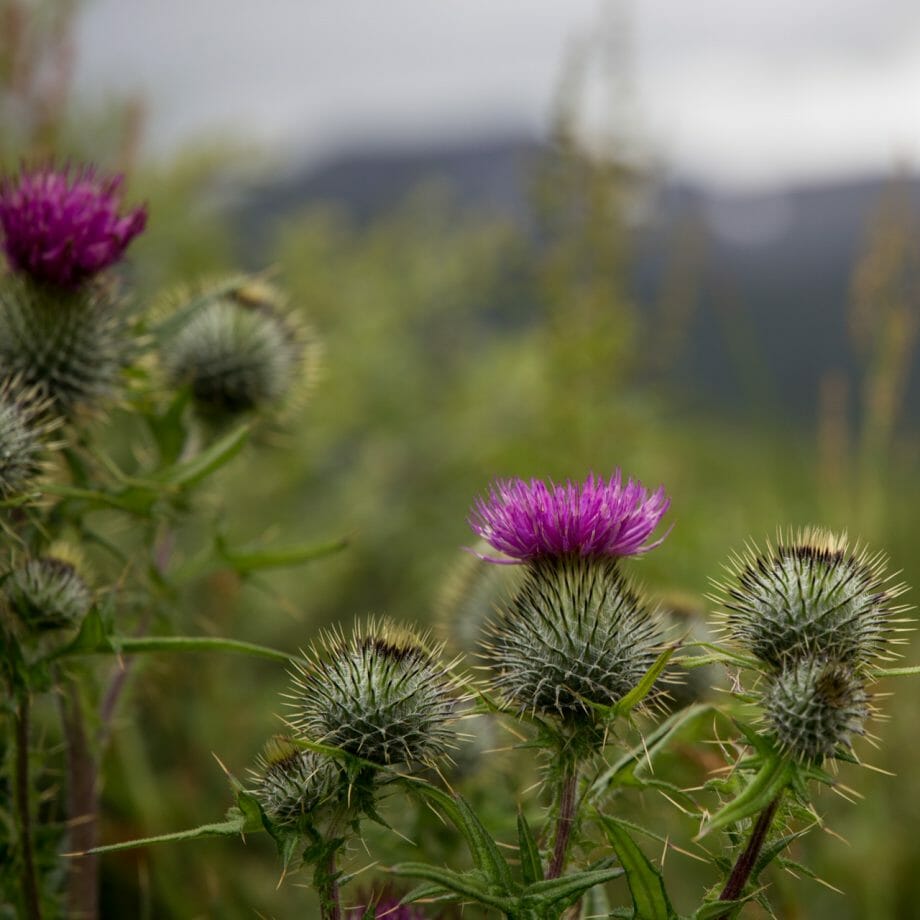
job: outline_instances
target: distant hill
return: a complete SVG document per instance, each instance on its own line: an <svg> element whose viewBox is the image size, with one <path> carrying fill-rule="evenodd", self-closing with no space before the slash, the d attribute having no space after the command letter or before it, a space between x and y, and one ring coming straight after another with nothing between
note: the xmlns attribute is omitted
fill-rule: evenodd
<svg viewBox="0 0 920 920"><path fill-rule="evenodd" d="M857 365L845 327L851 274L864 244L867 224L879 207L888 179L878 176L753 192L726 192L679 182L666 183L651 192L636 227L635 297L653 323L676 237L694 233L693 292L686 344L670 375L690 404L782 411L801 420L814 416L820 379L830 369L854 374ZM553 155L548 147L530 139L501 138L472 144L419 150L362 151L338 156L321 165L250 189L234 215L249 256L256 265L263 258L277 224L318 203L333 204L360 226L398 206L421 181L438 180L450 187L459 209L509 216L528 230L533 224L528 194L533 170L542 156ZM915 368L910 381L910 416L920 418L920 368ZM920 215L920 181L904 186Z"/></svg>

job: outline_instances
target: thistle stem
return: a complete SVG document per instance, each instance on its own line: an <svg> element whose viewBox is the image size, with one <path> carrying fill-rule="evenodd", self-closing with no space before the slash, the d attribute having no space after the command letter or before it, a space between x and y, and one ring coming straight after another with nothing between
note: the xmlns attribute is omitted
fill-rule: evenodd
<svg viewBox="0 0 920 920"><path fill-rule="evenodd" d="M734 901L740 897L752 873L781 800L780 794L758 815L745 848L739 855L724 888L719 897L719 901ZM727 920L731 915L730 911L721 915L717 920Z"/></svg>
<svg viewBox="0 0 920 920"><path fill-rule="evenodd" d="M559 814L556 827L553 855L547 874L547 879L552 879L560 877L564 869L572 831L575 820L578 777L578 771L576 766L570 766L564 774L560 786L560 797Z"/></svg>
<svg viewBox="0 0 920 920"><path fill-rule="evenodd" d="M336 853L334 849L329 855L323 870L318 886L321 905L322 920L341 920L342 916L336 866Z"/></svg>
<svg viewBox="0 0 920 920"><path fill-rule="evenodd" d="M22 854L22 878L26 915L31 920L41 920L41 907L39 889L34 860L30 798L29 743L30 727L30 702L27 692L20 695L16 724L16 806L19 820L20 844Z"/></svg>

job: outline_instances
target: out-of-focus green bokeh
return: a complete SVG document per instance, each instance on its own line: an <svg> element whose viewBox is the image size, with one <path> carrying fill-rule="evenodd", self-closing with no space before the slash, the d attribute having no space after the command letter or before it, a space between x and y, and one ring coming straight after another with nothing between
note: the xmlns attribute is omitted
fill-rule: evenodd
<svg viewBox="0 0 920 920"><path fill-rule="evenodd" d="M859 411L843 409L841 379L799 396L812 410L794 418L758 407L725 410L691 402L666 368L678 359L680 310L696 301L692 269L654 309L636 307L631 286L635 231L626 217L643 177L582 154L560 120L552 156L531 175L535 229L465 211L442 186L424 185L384 216L359 225L327 205L285 219L270 242L268 263L323 345L323 371L307 403L288 419L284 431L249 449L212 489L230 539L323 540L347 535L348 550L311 566L241 581L218 574L178 598L175 620L182 631L221 634L291 649L308 645L320 628L375 612L438 627L443 589L472 538L465 521L471 502L496 475L572 477L619 468L671 494L673 531L662 547L632 567L650 590L703 599L729 552L784 527L815 523L845 530L888 552L907 583L920 584L917 432L902 410L920 315L916 262L920 244L894 198L867 232L849 300L820 321L851 336L861 360L859 375L846 381ZM43 85L67 28L65 6L0 2L0 162L11 168L21 157L68 156L130 171L130 195L150 201L150 230L133 250L132 268L142 295L248 262L244 229L214 203L218 177L232 175L237 150L192 151L171 163L146 163L136 153L141 111L135 104L77 113L68 108L66 88ZM242 659L203 657L145 660L134 674L104 767L102 838L111 842L215 821L230 803L230 789L215 758L242 777L267 736L280 729L287 676L278 666ZM822 793L819 804L827 825L795 845L795 855L845 896L807 879L773 877L781 917L914 917L920 897L918 736L914 725L920 685L907 680L886 687L878 750L864 743L859 754L880 771L845 769L840 777L857 801ZM304 876L283 880L269 841L205 841L108 857L103 862L104 917L312 917L316 910ZM488 817L510 812L514 786L504 754L482 775L462 782ZM672 852L665 871L687 903L713 880L693 862ZM375 830L368 851L353 850L354 869L411 852L396 835ZM665 801L641 802L642 817L665 833L693 834ZM399 827L437 853L443 833L419 820ZM206 535L189 526L179 537L178 562L194 552ZM540 792L531 790L526 799L536 810ZM796 348L796 328L787 329L790 350Z"/></svg>

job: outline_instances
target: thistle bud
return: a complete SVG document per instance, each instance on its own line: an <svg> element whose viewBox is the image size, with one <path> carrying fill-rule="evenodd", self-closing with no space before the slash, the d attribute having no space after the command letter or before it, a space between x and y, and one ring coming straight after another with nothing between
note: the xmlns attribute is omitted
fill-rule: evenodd
<svg viewBox="0 0 920 920"><path fill-rule="evenodd" d="M775 668L806 658L831 659L862 667L889 652L897 614L907 609L893 602L906 588L902 585L891 585L884 557L857 547L850 550L846 536L810 529L780 539L776 547L769 546L762 552L753 547L746 555L734 558L729 568L733 579L727 584L719 585L722 626L728 637L765 663Z"/></svg>
<svg viewBox="0 0 920 920"><path fill-rule="evenodd" d="M614 559L566 556L539 558L528 565L523 586L514 598L489 625L489 639L483 655L495 672L494 686L507 700L523 710L556 716L570 723L595 722L593 704L611 706L633 689L655 661L660 635L652 613L621 574Z"/></svg>
<svg viewBox="0 0 920 920"><path fill-rule="evenodd" d="M203 415L220 420L255 411L277 411L302 385L308 385L315 370L315 349L307 334L284 308L278 290L264 283L248 279L238 285L208 296L203 306L182 326L168 346L163 361L171 386L189 386L196 405Z"/></svg>
<svg viewBox="0 0 920 920"><path fill-rule="evenodd" d="M456 682L449 669L438 660L442 647L427 648L426 638L386 620L370 622L364 627L356 627L350 639L338 632L327 634L298 667L290 697L294 727L309 739L339 748L354 756L382 765L430 763L446 755L453 745L454 733L451 727L460 701L456 694Z"/></svg>
<svg viewBox="0 0 920 920"><path fill-rule="evenodd" d="M304 816L313 814L335 797L339 784L339 770L334 761L321 755L299 749L288 737L278 735L269 740L258 758L253 792L268 816L278 824L294 824Z"/></svg>
<svg viewBox="0 0 920 920"><path fill-rule="evenodd" d="M868 697L862 680L852 668L838 662L803 659L794 663L771 677L763 701L766 722L781 747L797 760L810 763L818 763L833 755L838 748L850 748L852 735L863 734L863 724L869 714Z"/></svg>
<svg viewBox="0 0 920 920"><path fill-rule="evenodd" d="M6 379L0 386L0 500L7 500L19 496L28 491L44 471L46 452L56 446L48 441L48 435L57 425L56 421L49 420L50 404L35 391L23 388L17 380Z"/></svg>
<svg viewBox="0 0 920 920"><path fill-rule="evenodd" d="M50 555L27 560L10 572L4 584L4 589L9 606L24 626L35 633L78 626L92 605L92 592L73 563L64 559Z"/></svg>

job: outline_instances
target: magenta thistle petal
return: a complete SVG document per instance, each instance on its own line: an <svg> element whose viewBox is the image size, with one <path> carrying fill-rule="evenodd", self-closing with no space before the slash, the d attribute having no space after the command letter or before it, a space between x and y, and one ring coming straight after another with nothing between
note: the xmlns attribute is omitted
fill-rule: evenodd
<svg viewBox="0 0 920 920"><path fill-rule="evenodd" d="M607 481L591 474L583 484L567 481L564 485L532 479L528 482L520 479L498 480L491 486L488 498L478 498L469 519L470 527L495 549L515 561L526 561L540 557L570 555L616 557L641 554L659 545L666 535L653 542L647 542L671 503L662 487L651 493L631 478L624 484L618 469ZM492 562L509 561L480 557Z"/></svg>
<svg viewBox="0 0 920 920"><path fill-rule="evenodd" d="M144 206L119 215L121 176L105 177L88 168L73 170L47 168L21 170L18 177L7 177L0 181L0 226L3 248L12 271L25 273L35 280L66 288L75 288L118 261L130 243L145 228L147 215Z"/></svg>

